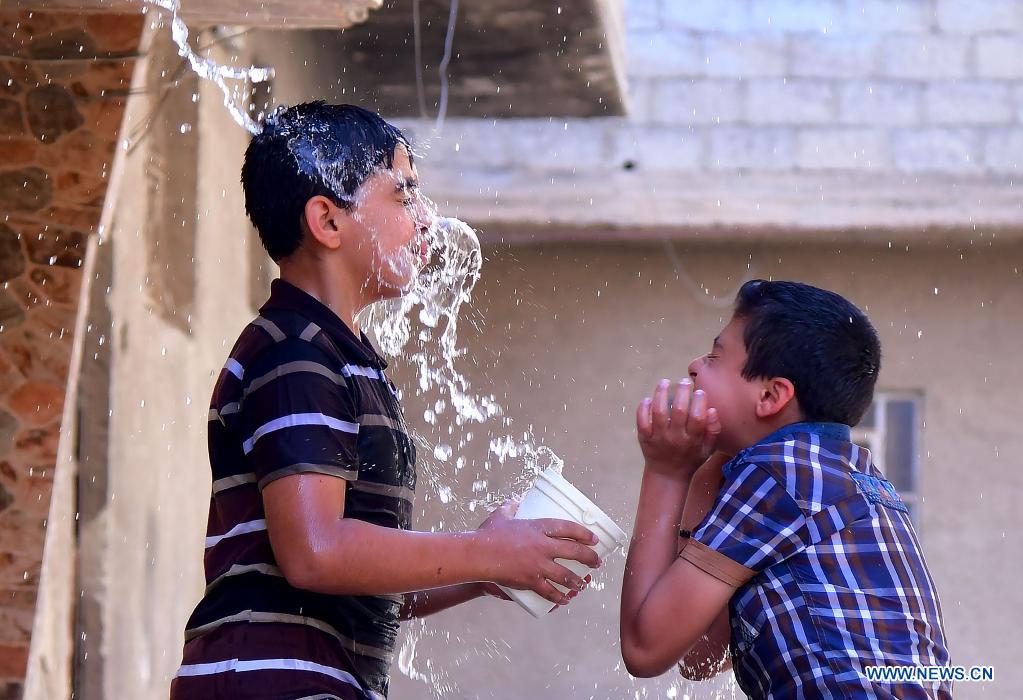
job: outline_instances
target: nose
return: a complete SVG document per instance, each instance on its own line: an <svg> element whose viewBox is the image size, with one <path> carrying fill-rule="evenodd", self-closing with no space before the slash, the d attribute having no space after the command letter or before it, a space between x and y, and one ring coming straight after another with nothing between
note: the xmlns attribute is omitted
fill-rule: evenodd
<svg viewBox="0 0 1023 700"><path fill-rule="evenodd" d="M696 358L689 364L688 368L688 372L691 379L695 380L697 377L697 369L699 362L704 358L701 356Z"/></svg>
<svg viewBox="0 0 1023 700"><path fill-rule="evenodd" d="M424 233L432 227L436 218L431 210L422 199L417 197L414 211L415 213L416 224L419 231Z"/></svg>

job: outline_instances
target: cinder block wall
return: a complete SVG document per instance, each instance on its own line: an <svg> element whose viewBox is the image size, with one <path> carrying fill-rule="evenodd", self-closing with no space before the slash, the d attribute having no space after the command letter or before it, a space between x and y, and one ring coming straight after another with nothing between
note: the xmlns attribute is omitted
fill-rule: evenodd
<svg viewBox="0 0 1023 700"><path fill-rule="evenodd" d="M408 122L430 145L423 170L433 178L436 195L461 203L465 213L477 218L573 223L794 225L808 228L871 225L958 225L980 221L1009 225L1018 220L1010 179L1023 170L1023 3L1016 0L629 0L627 7L627 62L630 114L626 119L451 120L437 137L428 123Z"/></svg>

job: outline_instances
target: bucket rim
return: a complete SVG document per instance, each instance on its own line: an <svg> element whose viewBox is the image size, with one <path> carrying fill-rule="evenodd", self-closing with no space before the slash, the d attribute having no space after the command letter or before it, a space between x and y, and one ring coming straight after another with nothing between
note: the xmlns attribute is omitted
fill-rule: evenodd
<svg viewBox="0 0 1023 700"><path fill-rule="evenodd" d="M594 525L598 526L610 535L616 546L625 546L627 535L623 529L594 502L552 467L548 468L538 474L537 481L542 480L564 495L571 501L585 511L592 513L596 521Z"/></svg>

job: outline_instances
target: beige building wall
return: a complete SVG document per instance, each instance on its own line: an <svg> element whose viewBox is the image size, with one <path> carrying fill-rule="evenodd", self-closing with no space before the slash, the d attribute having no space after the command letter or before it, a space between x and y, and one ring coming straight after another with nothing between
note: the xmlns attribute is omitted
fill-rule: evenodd
<svg viewBox="0 0 1023 700"><path fill-rule="evenodd" d="M463 324L466 342L479 367L463 362L479 392L495 392L518 427L531 422L541 439L566 459L565 474L631 532L641 467L632 420L635 406L661 377L682 378L692 357L704 353L730 314L727 302L743 279L753 276L800 280L838 291L866 309L882 337L884 356L879 391L922 391L923 421L919 458L920 536L941 597L953 663L994 665L997 683L957 686L956 698L1012 697L1023 684L1010 631L1023 597L1015 582L1022 566L1015 534L1020 524L1017 499L1023 484L1023 442L1014 408L1023 379L1016 349L1023 340L1023 243L996 243L980 232L956 244L943 240L864 247L827 243L678 242L679 272L660 245L574 245L490 248L471 317L480 323L478 332ZM514 605L487 600L430 620L411 663L417 671L452 687L444 698L596 698L713 696L713 686L680 682L671 676L651 681L631 681L619 661L617 611L624 557L609 559L599 584L556 616L535 621ZM427 486L419 491L417 527L428 528L453 519ZM394 698L424 697L423 685L395 671ZM421 485L440 471L451 471L421 449ZM409 423L425 431L423 400L406 399ZM466 495L479 467L471 463L462 473L456 494ZM493 486L508 484L511 467L499 474L483 472ZM408 387L408 371L395 371Z"/></svg>

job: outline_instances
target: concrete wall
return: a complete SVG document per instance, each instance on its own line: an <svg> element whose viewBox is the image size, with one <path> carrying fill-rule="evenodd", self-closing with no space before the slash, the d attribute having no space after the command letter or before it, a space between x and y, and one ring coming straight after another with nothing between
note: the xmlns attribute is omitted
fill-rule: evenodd
<svg viewBox="0 0 1023 700"><path fill-rule="evenodd" d="M883 338L884 360L878 389L922 391L924 420L919 458L919 531L942 601L953 663L995 665L997 683L958 686L956 698L1013 696L1023 684L1016 660L1021 650L1009 630L1006 612L1023 606L1023 595L1014 580L1023 572L1015 536L1021 522L1016 502L1023 485L1023 444L1015 409L1023 377L1016 350L1023 338L1023 245L996 245L980 237L957 245L944 242L851 247L826 244L678 244L678 270L661 246L557 245L490 249L471 316L481 324L476 332L463 323L467 347L480 366L463 363L481 394L494 391L516 425L532 424L542 441L566 459L565 473L631 532L641 467L632 418L636 404L658 379L683 377L689 360L705 351L730 314L728 303L740 282L751 276L795 279L835 289L866 309ZM512 604L489 600L432 619L411 666L454 687L444 698L594 698L711 696L710 686L683 683L672 690L672 678L632 682L619 662L617 610L624 556L609 559L600 590L590 590L559 615L536 621ZM454 492L464 499L479 471L495 488L509 484L516 467L484 471L479 450L465 450L469 464L457 478L422 449L417 528L458 520L427 485L439 473L462 484ZM446 437L423 421L424 401L406 399L409 422L435 442ZM395 698L423 697L423 685L395 672ZM414 392L407 370L396 370L409 394Z"/></svg>

